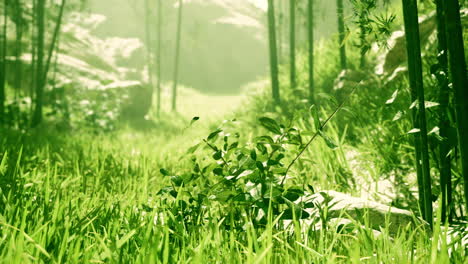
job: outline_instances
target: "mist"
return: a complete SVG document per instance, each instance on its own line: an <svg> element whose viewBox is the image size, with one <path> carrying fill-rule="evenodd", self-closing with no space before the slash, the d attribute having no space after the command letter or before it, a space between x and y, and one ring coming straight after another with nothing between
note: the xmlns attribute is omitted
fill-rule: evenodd
<svg viewBox="0 0 468 264"><path fill-rule="evenodd" d="M141 0L0 0L0 264L47 263L245 263L249 264L272 263L468 263L468 85L467 62L468 11L466 1L454 0Z"/></svg>

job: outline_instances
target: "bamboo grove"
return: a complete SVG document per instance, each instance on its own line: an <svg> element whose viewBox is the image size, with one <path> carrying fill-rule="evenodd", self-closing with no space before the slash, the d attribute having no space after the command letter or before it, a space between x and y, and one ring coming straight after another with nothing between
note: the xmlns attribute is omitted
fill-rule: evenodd
<svg viewBox="0 0 468 264"><path fill-rule="evenodd" d="M464 48L463 31L460 16L460 4L458 0L435 0L437 25L438 51L437 78L439 82L439 117L440 139L438 153L435 157L438 168L440 186L434 186L431 172L430 151L428 147L428 133L426 117L424 84L420 42L419 36L418 5L416 0L402 0L402 5L408 62L408 79L411 92L412 114L414 152L419 194L419 206L422 217L431 225L433 221L433 189L440 188L442 215L442 219L451 221L454 213L452 190L452 162L460 162L463 176L465 208L468 208L468 86ZM294 89L296 85L296 14L303 5L306 10L309 68L308 94L309 102L319 104L314 98L314 28L321 25L314 18L316 12L315 5L319 4L320 0L299 1L295 0L285 1L278 1L268 0L268 18L270 53L270 63L273 99L279 104L281 88L278 81L278 62L283 60L282 55L290 63L290 86ZM387 1L367 0L351 0L345 6L342 0L336 0L337 34L337 46L339 50L339 64L342 70L348 69L351 65L346 56L348 32L345 23L345 7L348 7L356 19L353 23L357 25L360 42L357 48L360 49L360 59L356 67L363 68L366 64L366 53L371 48L369 43L366 39L372 30L368 26L372 21L369 17L379 4L385 5ZM285 46L282 26L275 23L275 5L280 4L279 16L281 23L285 23L285 11L283 6L285 2L289 2L289 57L283 55L281 47ZM448 130L452 124L457 130L457 135L449 134ZM455 135L459 145L451 147L449 143ZM451 120L448 115L451 111L455 111L457 120ZM276 27L280 35L277 39L275 32ZM304 2L300 6L295 2Z"/></svg>

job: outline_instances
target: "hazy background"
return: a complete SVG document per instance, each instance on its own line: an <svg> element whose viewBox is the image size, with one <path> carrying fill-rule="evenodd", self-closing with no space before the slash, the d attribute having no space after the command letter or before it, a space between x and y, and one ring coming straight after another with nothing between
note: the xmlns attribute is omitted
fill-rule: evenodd
<svg viewBox="0 0 468 264"><path fill-rule="evenodd" d="M268 67L267 31L265 26L266 18L265 9L267 1L255 0L192 0L184 2L180 64L180 84L190 87L202 92L212 94L238 94L242 86L267 74ZM92 33L102 38L109 37L136 38L145 41L145 12L143 0L89 0L89 12L103 15L108 18L95 29ZM162 74L161 78L166 81L172 81L173 77L177 6L175 1L164 1L163 23ZM335 27L334 3L326 3L320 8L317 17L322 25L316 32L317 38L327 35L336 30L327 30ZM127 63L125 67L132 67L140 70L146 65L145 50L141 47ZM152 24L156 26L156 1L150 1ZM306 30L305 21L298 21L298 31ZM283 32L283 39L286 44L287 33L285 25ZM282 5L277 6L287 12L287 1ZM152 32L153 43L156 43L155 28ZM303 45L298 40L298 46Z"/></svg>
<svg viewBox="0 0 468 264"><path fill-rule="evenodd" d="M194 0L185 3L183 18L180 63L180 81L182 85L189 86L203 92L228 94L237 93L242 85L266 73L268 60L266 51L265 30L262 20L264 12L248 1L227 1ZM138 38L145 42L145 30L144 26L145 18L144 1L120 0L113 0L111 5L108 1L94 0L90 2L90 12L106 15L107 19L93 33L99 37L106 37L113 36L125 38ZM162 70L162 79L168 81L173 79L175 37L177 8L174 4L164 1L163 25ZM140 49L128 63L127 67L141 68L145 59L145 49ZM153 25L156 25L156 7L151 7ZM156 37L153 33L153 43L156 43ZM156 33L156 28L152 31Z"/></svg>

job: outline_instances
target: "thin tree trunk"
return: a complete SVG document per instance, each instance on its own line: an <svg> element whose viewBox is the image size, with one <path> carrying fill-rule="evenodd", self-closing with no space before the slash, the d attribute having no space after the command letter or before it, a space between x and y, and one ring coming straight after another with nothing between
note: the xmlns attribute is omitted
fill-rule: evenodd
<svg viewBox="0 0 468 264"><path fill-rule="evenodd" d="M23 22L21 0L17 0L13 2L14 7L15 27L16 34L14 53L15 57L15 61L14 82L13 80L14 86L14 98L16 103L18 103L18 99L20 95L21 90L22 70L22 63L21 59L22 51L22 37L23 31L22 33ZM12 125L16 125L19 129L21 120L19 111L14 113L10 113Z"/></svg>
<svg viewBox="0 0 468 264"><path fill-rule="evenodd" d="M296 21L295 17L296 7L296 0L290 0L290 84L292 89L296 88L296 49L295 51L296 45Z"/></svg>
<svg viewBox="0 0 468 264"><path fill-rule="evenodd" d="M314 5L314 0L308 0L308 32L309 52L308 56L309 60L309 101L312 105L315 102L314 97Z"/></svg>
<svg viewBox="0 0 468 264"><path fill-rule="evenodd" d="M37 24L37 56L36 79L36 99L32 122L32 126L34 127L38 125L42 122L43 106L43 95L45 82L43 72L44 74L44 41L45 21L45 17L44 13L45 9L45 0L38 0L37 5L37 16L36 20Z"/></svg>
<svg viewBox="0 0 468 264"><path fill-rule="evenodd" d="M283 20L281 25L278 25L282 27L282 32L281 41L283 58L279 57L278 59L278 63L282 63L282 58L284 62L287 58L286 54L289 46L289 44L287 40L288 38L288 28L289 23L288 8L287 0L282 1L280 0L282 4L280 11L283 15L282 16ZM279 26L276 24L278 23L275 19L275 27ZM276 12L276 6L275 8L275 14Z"/></svg>
<svg viewBox="0 0 468 264"><path fill-rule="evenodd" d="M425 198L424 191L425 191L424 187L423 168L421 162L421 155L422 151L421 140L420 136L416 133L414 135L413 142L415 150L415 160L417 180L418 188L419 200L418 200L422 218L425 219L426 209ZM418 112L415 106L412 110L412 117L413 125L415 128L419 127L418 122ZM417 96L411 92L411 101L413 102L417 100Z"/></svg>
<svg viewBox="0 0 468 264"><path fill-rule="evenodd" d="M157 0L158 8L157 32L158 36L157 45L157 76L158 80L157 81L157 116L161 115L160 114L161 106L161 86L162 78L161 74L162 62L161 48L162 42L162 5L161 0Z"/></svg>
<svg viewBox="0 0 468 264"><path fill-rule="evenodd" d="M154 89L153 84L154 86L153 73L153 67L151 55L151 50L152 44L151 40L150 23L150 11L149 0L145 0L145 33L146 43L147 61L147 65L148 83L150 87L151 91L151 97Z"/></svg>
<svg viewBox="0 0 468 264"><path fill-rule="evenodd" d="M276 15L277 16L278 26L275 28L277 28L277 32L278 45L277 43L278 51L278 59L281 63L282 57L282 43L283 45L282 34L283 16L283 8L282 8L284 1L279 1L278 11Z"/></svg>
<svg viewBox="0 0 468 264"><path fill-rule="evenodd" d="M268 0L268 30L269 36L270 70L271 74L272 94L273 98L277 104L280 102L279 84L278 75L278 65L276 41L275 19L275 15L274 4L273 0Z"/></svg>
<svg viewBox="0 0 468 264"><path fill-rule="evenodd" d="M22 81L22 64L21 57L22 53L23 25L23 19L22 15L23 15L22 5L20 0L16 0L15 5L16 3L16 9L15 7L16 15L16 16L18 20L16 24L16 32L15 55L15 59L16 57L15 66L15 98L17 99L20 92Z"/></svg>
<svg viewBox="0 0 468 264"><path fill-rule="evenodd" d="M59 49L60 51L60 37L57 41L56 48L55 57L54 55L53 69L52 73L53 73L51 82L52 84L52 88L54 89L58 88L56 86L56 81L58 69Z"/></svg>
<svg viewBox="0 0 468 264"><path fill-rule="evenodd" d="M450 36L447 42L451 79L455 93L455 105L457 121L457 127L460 150L461 163L464 182L464 192L466 205L466 209L468 212L468 87L466 65L464 47L463 31L460 16L460 6L458 0L445 0L445 19L447 36Z"/></svg>
<svg viewBox="0 0 468 264"><path fill-rule="evenodd" d="M431 183L427 137L427 133L425 109L424 89L423 87L421 54L419 34L418 12L416 0L402 0L408 59L408 67L412 101L417 101L417 107L415 107L413 117L413 127L420 130L415 135L415 144L416 152L420 152L420 156L416 155L417 159L416 162L421 164L421 175L418 176L420 188L420 199L423 199L424 206L421 211L423 212L423 218L432 226L433 219L432 216L432 198Z"/></svg>
<svg viewBox="0 0 468 264"><path fill-rule="evenodd" d="M37 79L36 73L35 68L36 70L37 60L37 36L36 32L37 16L37 1L39 0L32 0L33 7L32 10L32 14L31 33L30 31L31 37L31 68L30 66L31 72L31 81L29 84L30 106L30 116L32 119L32 117L34 113L35 93L35 87Z"/></svg>
<svg viewBox="0 0 468 264"><path fill-rule="evenodd" d="M442 221L451 220L453 208L452 207L452 195L451 172L451 160L450 147L448 142L450 122L448 117L449 91L447 75L448 71L447 44L447 40L445 22L445 14L443 6L445 0L436 0L437 17L438 37L438 54L439 71L442 71L442 74L438 74L439 87L440 119L439 121L440 135L444 140L439 145L440 181L442 196L442 208L441 215Z"/></svg>
<svg viewBox="0 0 468 264"><path fill-rule="evenodd" d="M5 105L6 95L5 91L6 81L6 67L7 37L7 0L4 0L4 14L3 29L1 57L0 82L0 124L3 124L5 115Z"/></svg>
<svg viewBox="0 0 468 264"><path fill-rule="evenodd" d="M177 27L176 46L175 63L174 76L174 80L172 92L173 93L172 102L172 111L176 111L177 94L177 90L179 73L179 64L180 48L181 34L182 18L183 4L183 0L179 0L178 20Z"/></svg>
<svg viewBox="0 0 468 264"><path fill-rule="evenodd" d="M337 8L338 29L339 37L340 57L340 65L342 70L348 69L347 68L346 50L345 39L345 32L344 19L344 15L343 0L336 0Z"/></svg>
<svg viewBox="0 0 468 264"><path fill-rule="evenodd" d="M47 81L47 77L49 70L54 51L56 50L55 48L60 34L60 30L63 18L64 11L66 3L66 0L62 0L54 31L52 39L52 41L49 48L48 55L43 75L43 79L45 83ZM58 53L58 48L56 52Z"/></svg>

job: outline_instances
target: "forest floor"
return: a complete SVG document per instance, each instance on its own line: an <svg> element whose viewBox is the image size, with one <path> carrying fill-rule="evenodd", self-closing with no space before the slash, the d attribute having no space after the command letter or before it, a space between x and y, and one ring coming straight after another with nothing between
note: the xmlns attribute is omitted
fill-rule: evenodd
<svg viewBox="0 0 468 264"><path fill-rule="evenodd" d="M264 226L244 214L228 213L229 203L212 201L199 208L183 197L188 193L195 193L194 200L217 189L216 184L204 190L201 186L217 178L208 171L219 161L210 161L212 153L208 147L195 152L188 150L221 127L225 135L240 133L239 144L248 147L256 137L269 134L258 123L258 118L272 113L251 111L257 108L247 96L207 96L186 90L181 93L180 112L164 114L149 127L124 126L117 131L103 134L83 131L64 134L45 126L24 135L8 134L0 143L5 150L0 167L7 179L18 179L14 197L2 197L2 206L7 206L0 218L0 263L449 263L466 263L466 253L460 234L448 234L439 222L434 233L428 233L417 227L409 226L403 228L396 234L390 234L384 225L378 232L357 218L351 218L351 225L332 221L322 214L314 223L326 224L324 229L310 230L300 234L300 221L292 220L293 233L279 227L280 218L269 219ZM374 152L348 144L332 121L326 133L336 141L338 149L330 149L324 141L314 142L294 171L293 183L303 178L317 190L337 190L390 204L395 198L395 181L390 177L382 177ZM179 178L192 177L197 171L194 161L207 165L207 179L193 180L194 184L176 185ZM295 127L304 129L309 121L302 120ZM171 188L181 194L174 196L168 195ZM231 230L229 222L243 225ZM389 190L393 193L388 197L383 197ZM191 120L195 116L200 117L198 121ZM356 175L353 183L347 181Z"/></svg>

